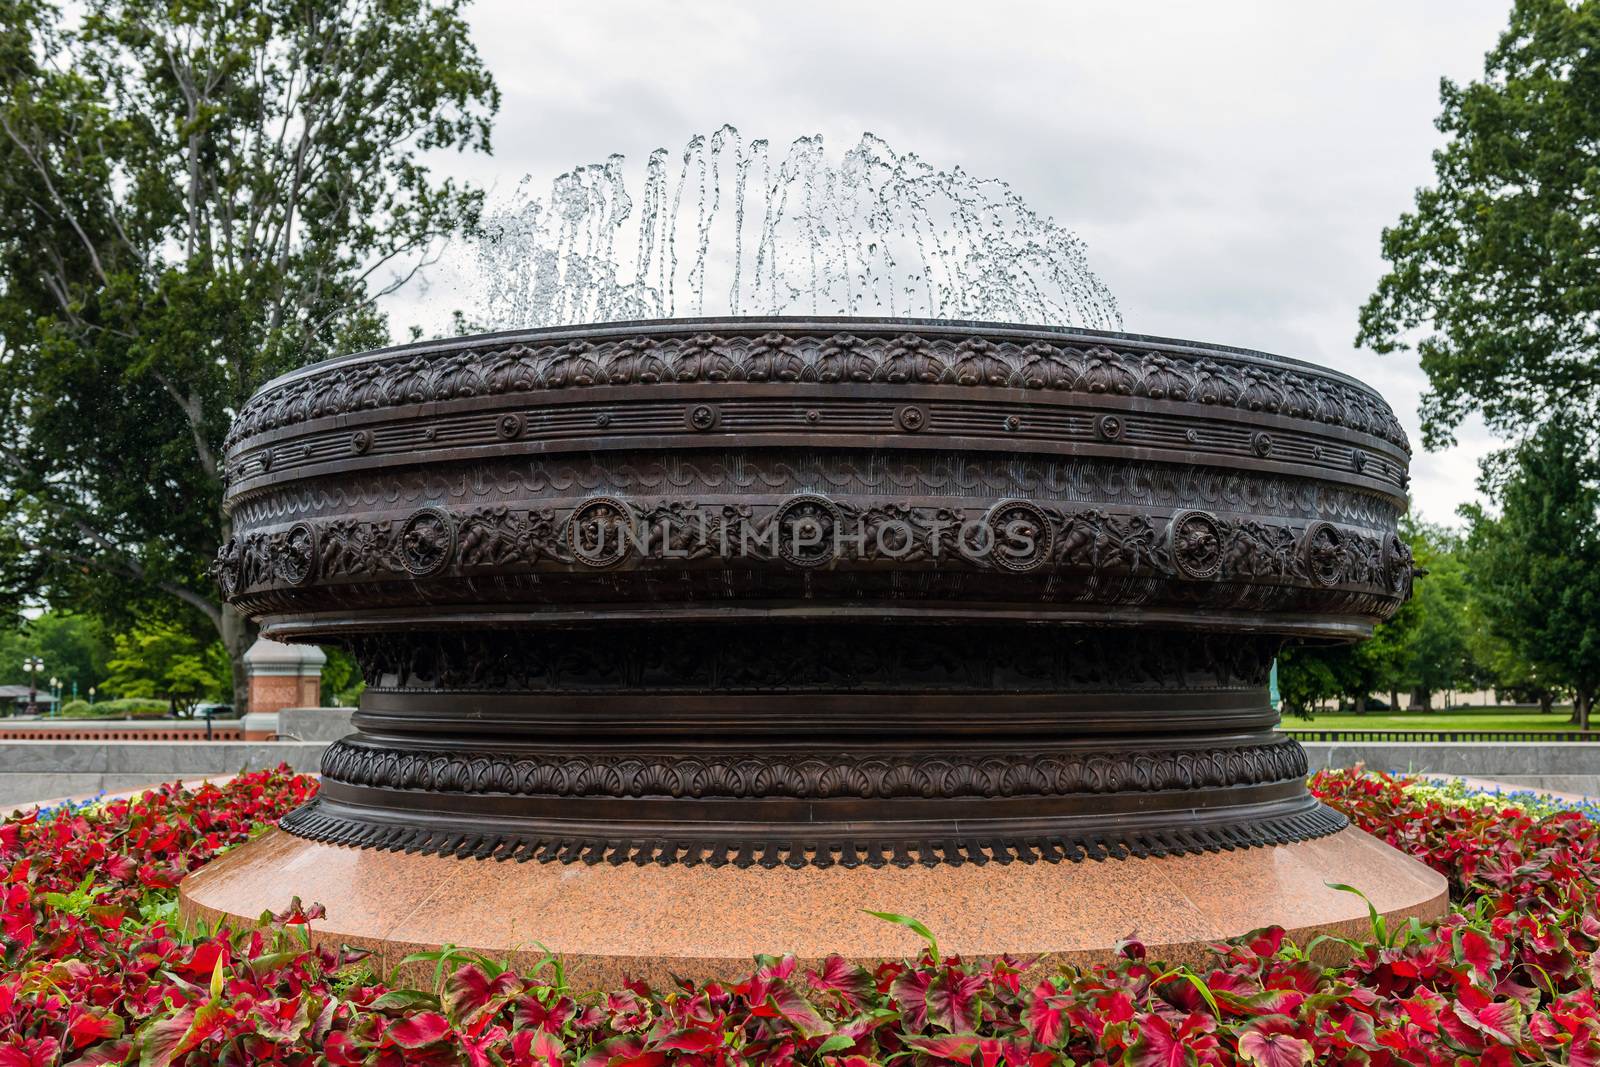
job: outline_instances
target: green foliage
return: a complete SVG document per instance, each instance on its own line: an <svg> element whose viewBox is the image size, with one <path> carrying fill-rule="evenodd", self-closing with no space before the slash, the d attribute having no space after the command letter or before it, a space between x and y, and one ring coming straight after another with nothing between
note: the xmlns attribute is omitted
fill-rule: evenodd
<svg viewBox="0 0 1600 1067"><path fill-rule="evenodd" d="M1458 536L1443 528L1412 521L1404 531L1419 568L1428 571L1425 577L1417 581L1414 596L1392 622L1396 629L1371 654L1381 657L1388 672L1381 687L1415 692L1425 706L1428 695L1442 690L1470 688L1479 680L1480 672L1472 657L1469 600L1465 561Z"/></svg>
<svg viewBox="0 0 1600 1067"><path fill-rule="evenodd" d="M1351 652L1348 646L1326 646L1303 645L1286 647L1278 656L1279 690L1286 712L1302 718L1313 719L1315 706L1325 700L1343 695L1349 688L1347 667Z"/></svg>
<svg viewBox="0 0 1600 1067"><path fill-rule="evenodd" d="M1431 386L1423 405L1424 436L1430 447L1448 443L1465 415L1479 411L1492 429L1511 434L1548 418L1559 407L1591 420L1600 408L1600 365L1594 357L1600 316L1600 204L1600 1L1515 0L1506 32L1486 57L1483 79L1465 86L1443 81L1438 125L1447 142L1434 156L1435 183L1416 192L1414 209L1383 233L1382 248L1390 268L1361 312L1358 342L1384 352L1408 347L1413 339Z"/></svg>
<svg viewBox="0 0 1600 1067"><path fill-rule="evenodd" d="M1401 530L1418 564L1428 574L1416 582L1412 596L1392 619L1376 627L1372 640L1358 645L1288 647L1279 657L1279 686L1286 708L1292 714L1309 718L1315 704L1335 697L1357 703L1376 691L1415 694L1424 704L1430 693L1476 685L1483 672L1474 656L1473 627L1466 563L1459 538L1447 529L1408 519Z"/></svg>
<svg viewBox="0 0 1600 1067"><path fill-rule="evenodd" d="M459 0L209 0L153 5L127 0L86 0L67 27L54 0L0 0L0 609L38 593L124 625L181 604L214 627L229 649L236 689L243 685L239 659L254 633L218 601L206 567L231 528L221 509L220 451L231 414L272 375L330 355L388 341L373 301L409 280L453 232L475 225L482 193L433 176L426 158L444 149L487 151L498 92L471 44Z"/></svg>
<svg viewBox="0 0 1600 1067"><path fill-rule="evenodd" d="M365 686L357 663L350 654L339 648L329 646L322 649L327 658L321 673L321 697L325 705L345 707L356 705Z"/></svg>
<svg viewBox="0 0 1600 1067"><path fill-rule="evenodd" d="M61 708L61 717L71 719L155 719L165 717L170 709L169 701L147 698L124 698L97 701L93 704L81 700L69 702Z"/></svg>
<svg viewBox="0 0 1600 1067"><path fill-rule="evenodd" d="M121 698L95 702L93 706L94 718L130 719L158 719L166 716L171 707L166 700L142 698Z"/></svg>
<svg viewBox="0 0 1600 1067"><path fill-rule="evenodd" d="M115 653L109 664L108 690L126 697L156 699L172 703L182 713L190 713L195 704L204 700L218 700L225 694L228 669L226 656L218 642L203 646L189 631L170 624L152 623L118 636L115 642Z"/></svg>
<svg viewBox="0 0 1600 1067"><path fill-rule="evenodd" d="M36 656L46 664L38 681L42 684L53 675L63 683L62 689L70 694L74 681L80 694L86 694L89 687L103 685L107 672L107 665L113 642L99 621L89 616L64 612L46 612L11 628L0 628L0 684L27 684L28 674L21 665L25 657Z"/></svg>
<svg viewBox="0 0 1600 1067"><path fill-rule="evenodd" d="M1492 488L1501 508L1498 518L1477 505L1465 510L1472 524L1468 540L1474 593L1482 602L1482 620L1490 635L1509 650L1513 662L1532 684L1575 689L1581 718L1600 685L1600 533L1596 527L1600 504L1593 445L1576 429L1576 419L1559 418L1547 424L1514 452L1515 465Z"/></svg>

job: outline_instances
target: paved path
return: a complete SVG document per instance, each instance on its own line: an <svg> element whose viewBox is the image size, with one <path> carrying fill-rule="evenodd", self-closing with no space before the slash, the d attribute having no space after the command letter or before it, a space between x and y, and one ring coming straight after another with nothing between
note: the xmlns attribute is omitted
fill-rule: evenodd
<svg viewBox="0 0 1600 1067"><path fill-rule="evenodd" d="M1569 792L1500 782L1495 780L1466 776L1430 776L1431 778L1448 777L1456 777L1470 788L1493 792L1510 793L1531 793L1574 804L1600 804L1600 798Z"/></svg>
<svg viewBox="0 0 1600 1067"><path fill-rule="evenodd" d="M52 807L68 803L80 804L88 801L126 799L134 797L166 783L156 783L142 787L124 791L52 798L41 800L19 807L19 811L33 807ZM200 776L196 778L181 779L183 784L193 787L209 782L220 787L233 779L237 775L228 774L216 776Z"/></svg>

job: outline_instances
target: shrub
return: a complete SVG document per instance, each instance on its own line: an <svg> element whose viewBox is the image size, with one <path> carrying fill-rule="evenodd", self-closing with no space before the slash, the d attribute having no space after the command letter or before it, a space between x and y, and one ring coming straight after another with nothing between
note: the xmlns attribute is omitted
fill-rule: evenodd
<svg viewBox="0 0 1600 1067"><path fill-rule="evenodd" d="M62 705L60 713L63 718L86 718L97 717L98 713L88 701L80 699L75 699Z"/></svg>
<svg viewBox="0 0 1600 1067"><path fill-rule="evenodd" d="M169 712L169 704L165 701L147 698L120 698L98 702L93 706L95 713L92 717L103 718L158 719L163 717Z"/></svg>

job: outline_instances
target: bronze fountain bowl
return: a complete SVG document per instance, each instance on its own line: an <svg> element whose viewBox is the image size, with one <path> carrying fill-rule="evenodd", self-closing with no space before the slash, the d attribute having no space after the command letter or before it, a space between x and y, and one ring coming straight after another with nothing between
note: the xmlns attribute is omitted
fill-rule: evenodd
<svg viewBox="0 0 1600 1067"><path fill-rule="evenodd" d="M214 568L227 598L274 639L339 644L357 656L368 685L351 735L326 751L321 795L281 823L291 834L341 845L549 862L815 867L1034 862L1177 854L1304 841L1347 825L1306 792L1304 750L1275 729L1267 672L1285 640L1360 640L1409 596L1414 565L1395 527L1405 508L1409 446L1390 408L1367 386L1334 371L1259 352L1128 334L967 322L849 318L641 321L497 334L396 347L315 364L267 383L239 414L226 445L226 504L235 530Z"/></svg>

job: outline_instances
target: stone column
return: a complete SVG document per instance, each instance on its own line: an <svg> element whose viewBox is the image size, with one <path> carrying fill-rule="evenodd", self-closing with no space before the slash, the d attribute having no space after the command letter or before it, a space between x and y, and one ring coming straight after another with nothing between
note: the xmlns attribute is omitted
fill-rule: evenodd
<svg viewBox="0 0 1600 1067"><path fill-rule="evenodd" d="M283 708L317 706L320 702L320 672L326 661L326 655L317 646L280 643L261 637L247 650L244 657L249 684L249 714L245 732L248 740L276 734L276 714ZM269 724L266 715L273 716Z"/></svg>

